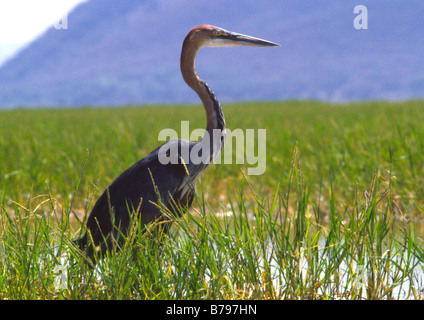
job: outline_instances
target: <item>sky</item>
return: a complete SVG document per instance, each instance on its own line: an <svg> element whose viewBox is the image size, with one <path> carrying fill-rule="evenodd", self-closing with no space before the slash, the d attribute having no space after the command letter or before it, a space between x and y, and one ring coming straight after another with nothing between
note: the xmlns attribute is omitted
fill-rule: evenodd
<svg viewBox="0 0 424 320"><path fill-rule="evenodd" d="M55 23L59 21L78 4L88 0L0 0L0 65L2 65L5 61L30 42L35 39Z"/></svg>

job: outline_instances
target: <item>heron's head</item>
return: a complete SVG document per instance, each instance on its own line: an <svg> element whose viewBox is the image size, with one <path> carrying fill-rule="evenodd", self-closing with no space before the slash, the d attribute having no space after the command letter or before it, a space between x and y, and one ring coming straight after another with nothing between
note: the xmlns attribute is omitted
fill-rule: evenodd
<svg viewBox="0 0 424 320"><path fill-rule="evenodd" d="M201 25L194 28L188 33L186 37L186 41L194 44L195 43L200 47L208 46L209 47L221 47L244 46L264 47L268 47L279 46L278 44L262 39L249 36L228 31L221 28L210 25Z"/></svg>

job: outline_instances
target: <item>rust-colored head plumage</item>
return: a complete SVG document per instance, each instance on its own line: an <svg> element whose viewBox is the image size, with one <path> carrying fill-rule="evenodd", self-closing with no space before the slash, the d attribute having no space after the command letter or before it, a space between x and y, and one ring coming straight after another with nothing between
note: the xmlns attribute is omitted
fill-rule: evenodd
<svg viewBox="0 0 424 320"><path fill-rule="evenodd" d="M194 63L195 57L199 49L203 47L220 47L243 46L268 47L274 47L280 45L266 40L232 32L226 30L212 25L205 24L194 27L189 31L184 40L181 55L181 70L183 77L187 84L197 92L199 87L200 80L196 75Z"/></svg>
<svg viewBox="0 0 424 320"><path fill-rule="evenodd" d="M228 31L219 27L211 25L203 24L195 27L189 31L184 41L183 47L194 46L192 47L200 48L205 46L214 47L248 46L264 47L279 46L278 44L271 42L262 39L249 36Z"/></svg>

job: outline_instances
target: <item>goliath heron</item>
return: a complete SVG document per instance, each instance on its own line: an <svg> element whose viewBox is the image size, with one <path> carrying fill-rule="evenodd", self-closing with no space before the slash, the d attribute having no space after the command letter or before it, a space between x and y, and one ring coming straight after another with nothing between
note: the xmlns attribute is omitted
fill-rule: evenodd
<svg viewBox="0 0 424 320"><path fill-rule="evenodd" d="M182 75L185 81L199 96L206 112L207 124L205 134L199 142L178 139L174 139L157 148L145 157L126 170L111 183L96 202L87 220L87 232L76 241L81 250L87 248L87 255L92 257L95 248L103 252L111 247L114 241L122 235L127 235L130 226L131 216L137 207L137 215L143 227L151 222L166 219L162 211L157 204L159 202L177 215L182 215L181 208L187 209L192 204L194 188L197 179L208 166L219 154L223 147L225 139L225 121L221 106L214 93L204 81L199 78L195 70L195 57L200 48L205 47L251 46L258 47L270 47L279 45L265 40L227 31L221 28L209 25L200 25L189 31L183 43L180 61ZM188 159L182 159L181 152L184 148L190 151L199 145L209 147L198 150L210 150L202 154L203 162L194 164ZM177 150L179 162L163 164L159 159L161 150L167 150L165 155L170 156L171 149ZM178 145L177 149L172 149L172 145Z"/></svg>

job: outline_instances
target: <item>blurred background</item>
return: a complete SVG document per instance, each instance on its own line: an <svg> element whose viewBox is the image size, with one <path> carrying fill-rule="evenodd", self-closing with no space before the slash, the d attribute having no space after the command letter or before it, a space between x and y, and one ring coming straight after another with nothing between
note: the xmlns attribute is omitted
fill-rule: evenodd
<svg viewBox="0 0 424 320"><path fill-rule="evenodd" d="M271 101L293 99L341 102L364 100L403 100L424 98L424 2L420 0L329 0L325 1L307 0L298 1L290 0L197 1L181 0L38 0L1 1L0 8L0 108L30 107L94 106L164 103L197 103L198 99L182 79L179 68L181 45L186 34L193 26L206 23L216 25L228 30L263 38L281 44L279 48L208 48L200 50L196 63L198 73L214 90L221 101ZM359 30L354 27L356 5L365 5L368 10L368 30Z"/></svg>

